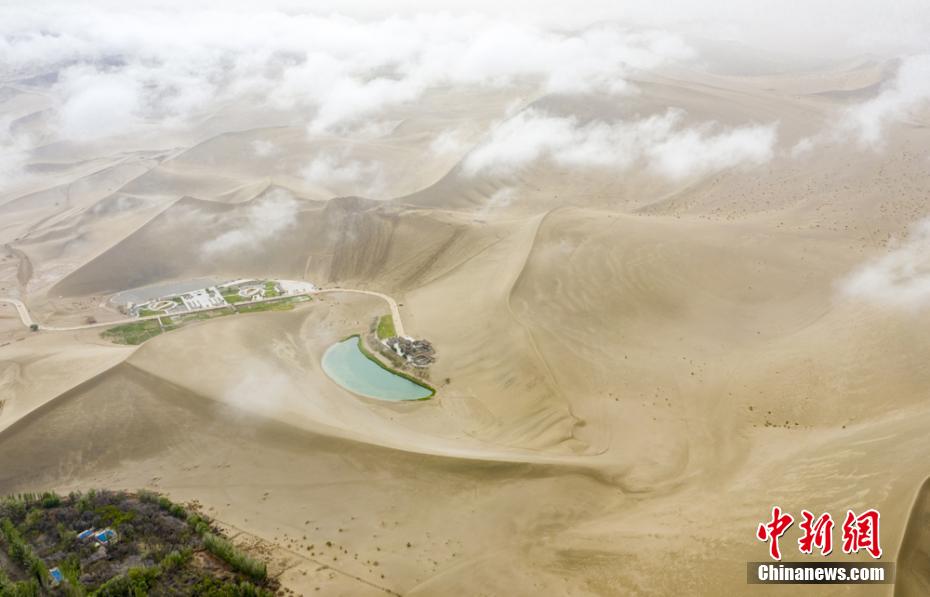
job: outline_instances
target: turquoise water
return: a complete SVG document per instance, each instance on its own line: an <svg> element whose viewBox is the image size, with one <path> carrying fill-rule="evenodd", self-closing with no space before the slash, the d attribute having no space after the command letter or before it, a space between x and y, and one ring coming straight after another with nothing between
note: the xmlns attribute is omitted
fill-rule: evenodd
<svg viewBox="0 0 930 597"><path fill-rule="evenodd" d="M416 400L432 396L432 391L407 379L384 369L367 358L359 349L359 337L351 337L330 347L325 353L322 360L322 366L326 374L334 381L346 389L357 394L372 398L394 401Z"/></svg>

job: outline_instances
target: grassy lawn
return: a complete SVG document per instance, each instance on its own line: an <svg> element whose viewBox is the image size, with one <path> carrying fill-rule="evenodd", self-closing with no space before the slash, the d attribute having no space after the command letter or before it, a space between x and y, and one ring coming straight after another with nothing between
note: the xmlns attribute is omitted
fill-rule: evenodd
<svg viewBox="0 0 930 597"><path fill-rule="evenodd" d="M239 306L237 309L241 313L248 313L266 311L283 311L292 310L294 307L293 301L287 300L282 300L280 301L264 302Z"/></svg>
<svg viewBox="0 0 930 597"><path fill-rule="evenodd" d="M161 311L155 311L148 309L140 309L139 312L139 316L142 317L157 315L164 313Z"/></svg>
<svg viewBox="0 0 930 597"><path fill-rule="evenodd" d="M380 339L385 339L396 336L396 332L393 320L392 315L388 314L381 317L379 320L377 327L377 337Z"/></svg>
<svg viewBox="0 0 930 597"><path fill-rule="evenodd" d="M179 328L190 322L200 321L233 314L237 312L242 313L249 313L267 311L291 311L297 303L309 301L311 297L299 296L275 301L253 303L249 302L238 305L201 312L160 317L164 327L159 326L159 319L153 319L115 326L108 329L101 333L101 337L117 344L138 345L158 335L164 331L171 331Z"/></svg>
<svg viewBox="0 0 930 597"><path fill-rule="evenodd" d="M276 283L269 281L264 283L264 296L267 298L271 298L275 297L280 296L280 292L276 289Z"/></svg>
<svg viewBox="0 0 930 597"><path fill-rule="evenodd" d="M225 308L202 312L192 313L179 316L177 320L182 324L194 321L198 321L207 320L219 317L230 315L236 312L232 307L227 307Z"/></svg>
<svg viewBox="0 0 930 597"><path fill-rule="evenodd" d="M239 302L249 300L245 297L243 297L236 292L232 292L234 293L222 294L223 298L229 303L233 304Z"/></svg>
<svg viewBox="0 0 930 597"><path fill-rule="evenodd" d="M140 344L147 340L160 334L162 331L158 321L154 319L116 326L105 330L101 335L105 338L119 344L136 345ZM174 326L166 326L166 329L173 329Z"/></svg>

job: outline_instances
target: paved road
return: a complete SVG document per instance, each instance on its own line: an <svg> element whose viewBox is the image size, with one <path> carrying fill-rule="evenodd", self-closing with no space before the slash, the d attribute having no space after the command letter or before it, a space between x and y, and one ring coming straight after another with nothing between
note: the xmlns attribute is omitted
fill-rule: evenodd
<svg viewBox="0 0 930 597"><path fill-rule="evenodd" d="M96 323L61 327L39 324L39 329L43 331L51 331L55 332L70 331L76 331L100 327L108 327L121 324L156 319L166 315L155 315L135 318L127 318ZM0 298L0 303L4 303L13 304L16 308L24 326L29 327L35 322L29 313L27 308L23 302L16 299L6 298ZM221 309L229 307L229 305L193 310L181 314L194 313Z"/></svg>
<svg viewBox="0 0 930 597"><path fill-rule="evenodd" d="M405 335L398 305L393 298L385 294L372 291L352 289L333 288L331 289L320 289L303 293L297 293L290 295L257 300L252 302L269 302L302 296L311 296L315 294L330 293L349 293L366 294L380 298L388 303L393 319L396 333L401 336ZM68 331L76 331L100 327L108 327L128 323L156 319L165 315L154 315L145 317L131 318L73 326L58 327L39 324L40 330L57 332ZM14 305L24 326L28 328L36 322L31 316L25 304L17 299L0 297L0 302ZM189 311L182 314L205 312L226 308L230 305L222 305Z"/></svg>
<svg viewBox="0 0 930 597"><path fill-rule="evenodd" d="M21 301L17 299L7 298L0 298L0 303L6 303L14 305L25 327L30 327L34 322L31 317L25 304Z"/></svg>

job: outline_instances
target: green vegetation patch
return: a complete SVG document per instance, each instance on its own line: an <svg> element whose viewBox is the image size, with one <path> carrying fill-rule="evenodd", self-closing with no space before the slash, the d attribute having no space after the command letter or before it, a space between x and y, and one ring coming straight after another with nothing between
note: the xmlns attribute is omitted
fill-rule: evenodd
<svg viewBox="0 0 930 597"><path fill-rule="evenodd" d="M20 531L9 517L4 516L0 521L0 534L9 556L13 563L20 566L21 570L26 573L29 579L35 580L41 586L47 586L49 582L48 569L43 560L37 556L33 549L24 539Z"/></svg>
<svg viewBox="0 0 930 597"><path fill-rule="evenodd" d="M40 585L34 578L25 580L17 581L11 580L4 570L0 567L0 595L7 597L32 597L40 595Z"/></svg>
<svg viewBox="0 0 930 597"><path fill-rule="evenodd" d="M182 327L183 324L196 321L201 321L230 315L236 312L234 308L230 307L229 307L207 311L198 311L198 312L174 316L173 320L178 323L177 327Z"/></svg>
<svg viewBox="0 0 930 597"><path fill-rule="evenodd" d="M267 578L267 571L266 564L249 556L237 548L227 539L209 532L205 532L202 537L206 549L227 563L236 571L245 574L254 580L262 581Z"/></svg>
<svg viewBox="0 0 930 597"><path fill-rule="evenodd" d="M278 300L254 302L250 301L237 305L186 314L165 315L156 319L149 319L116 326L107 329L101 333L102 337L114 343L130 345L138 345L164 332L171 331L193 321L200 321L237 313L247 313L267 311L285 311L292 310L295 304L312 300L308 296L284 297ZM223 295L229 303L248 301L236 295ZM237 299L231 300L231 296Z"/></svg>
<svg viewBox="0 0 930 597"><path fill-rule="evenodd" d="M157 336L163 331L158 319L153 319L116 326L103 331L101 336L118 344L138 345L153 337ZM164 327L166 331L174 328L174 324L169 324Z"/></svg>
<svg viewBox="0 0 930 597"><path fill-rule="evenodd" d="M247 313L267 311L283 311L292 310L294 307L293 301L286 299L283 300L253 303L236 307L240 313Z"/></svg>
<svg viewBox="0 0 930 597"><path fill-rule="evenodd" d="M271 597L277 589L277 582L268 577L265 563L248 555L233 544L205 517L152 492L129 492L91 491L62 497L52 494L22 494L0 500L0 547L8 556L4 569L0 569L0 597L49 596L53 595L90 596L195 595L205 597ZM87 529L117 531L106 545L99 545L92 536L78 540L78 534ZM56 567L61 571L62 583L55 587L48 570Z"/></svg>
<svg viewBox="0 0 930 597"><path fill-rule="evenodd" d="M267 281L264 285L264 296L267 298L271 298L276 297L281 295L276 283L272 281Z"/></svg>
<svg viewBox="0 0 930 597"><path fill-rule="evenodd" d="M380 339L385 339L396 336L396 332L392 315L388 314L381 317L378 322L377 329L377 337Z"/></svg>
<svg viewBox="0 0 930 597"><path fill-rule="evenodd" d="M232 304L244 301L251 300L238 294L238 290L234 292L226 293L222 294L223 297L228 303Z"/></svg>

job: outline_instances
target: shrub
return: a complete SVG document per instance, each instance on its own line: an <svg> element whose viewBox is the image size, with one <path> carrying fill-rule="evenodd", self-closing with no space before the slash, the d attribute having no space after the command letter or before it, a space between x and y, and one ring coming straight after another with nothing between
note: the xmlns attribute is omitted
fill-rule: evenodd
<svg viewBox="0 0 930 597"><path fill-rule="evenodd" d="M202 597L274 597L274 592L256 586L250 583L245 581L238 583L223 582L212 578L204 578L196 584L193 589L193 593Z"/></svg>
<svg viewBox="0 0 930 597"><path fill-rule="evenodd" d="M39 597L39 585L33 578L26 581L14 582L8 578L2 568L0 568L0 594L4 597Z"/></svg>
<svg viewBox="0 0 930 597"><path fill-rule="evenodd" d="M159 508L167 512L176 518L187 521L188 514L185 508L178 504L173 503L169 498L162 496L150 491L144 491L139 493L140 500L146 503L158 504Z"/></svg>
<svg viewBox="0 0 930 597"><path fill-rule="evenodd" d="M96 508L95 512L100 516L104 524L113 526L119 529L125 523L132 521L136 514L132 511L124 511L114 505L106 505Z"/></svg>
<svg viewBox="0 0 930 597"><path fill-rule="evenodd" d="M86 592L82 584L79 579L81 572L80 561L76 555L72 554L67 557L59 566L63 577L65 579L67 592L73 597L82 597Z"/></svg>
<svg viewBox="0 0 930 597"><path fill-rule="evenodd" d="M146 503L159 505L159 496L154 492L147 490L140 490L138 493L138 497L141 502Z"/></svg>
<svg viewBox="0 0 930 597"><path fill-rule="evenodd" d="M189 562L192 557L192 553L191 549L187 548L180 551L174 550L165 556L160 563L161 570L166 571L183 567Z"/></svg>
<svg viewBox="0 0 930 597"><path fill-rule="evenodd" d="M188 517L187 521L190 526L198 536L202 536L210 530L209 523L198 514L192 514Z"/></svg>
<svg viewBox="0 0 930 597"><path fill-rule="evenodd" d="M33 551L29 545L25 543L16 527L9 518L3 518L0 522L0 531L7 546L8 553L12 559L30 573L43 587L46 583L48 578L48 571L46 565Z"/></svg>
<svg viewBox="0 0 930 597"><path fill-rule="evenodd" d="M132 597L134 594L130 580L127 576L116 576L102 584L93 594L96 597Z"/></svg>
<svg viewBox="0 0 930 597"><path fill-rule="evenodd" d="M42 511L38 509L33 509L27 513L21 526L22 526L27 533L32 529L37 526L44 516Z"/></svg>
<svg viewBox="0 0 930 597"><path fill-rule="evenodd" d="M95 490L91 490L79 498L76 506L79 512L83 513L84 512L92 510L94 506L96 498L96 494Z"/></svg>
<svg viewBox="0 0 930 597"><path fill-rule="evenodd" d="M42 495L41 502L42 507L47 509L59 506L61 503L61 498L56 493L52 492L47 492Z"/></svg>
<svg viewBox="0 0 930 597"><path fill-rule="evenodd" d="M230 565L233 569L246 575L256 580L264 580L267 576L267 568L265 563L254 559L237 548L230 541L208 532L203 534L203 541L206 549Z"/></svg>
<svg viewBox="0 0 930 597"><path fill-rule="evenodd" d="M76 540L77 533L61 523L57 523L56 528L59 537L58 548L61 551L66 551Z"/></svg>
<svg viewBox="0 0 930 597"><path fill-rule="evenodd" d="M129 569L126 574L112 578L99 587L94 593L95 596L104 597L124 597L145 596L149 594L149 590L161 574L160 570L157 566L144 568L137 567Z"/></svg>

